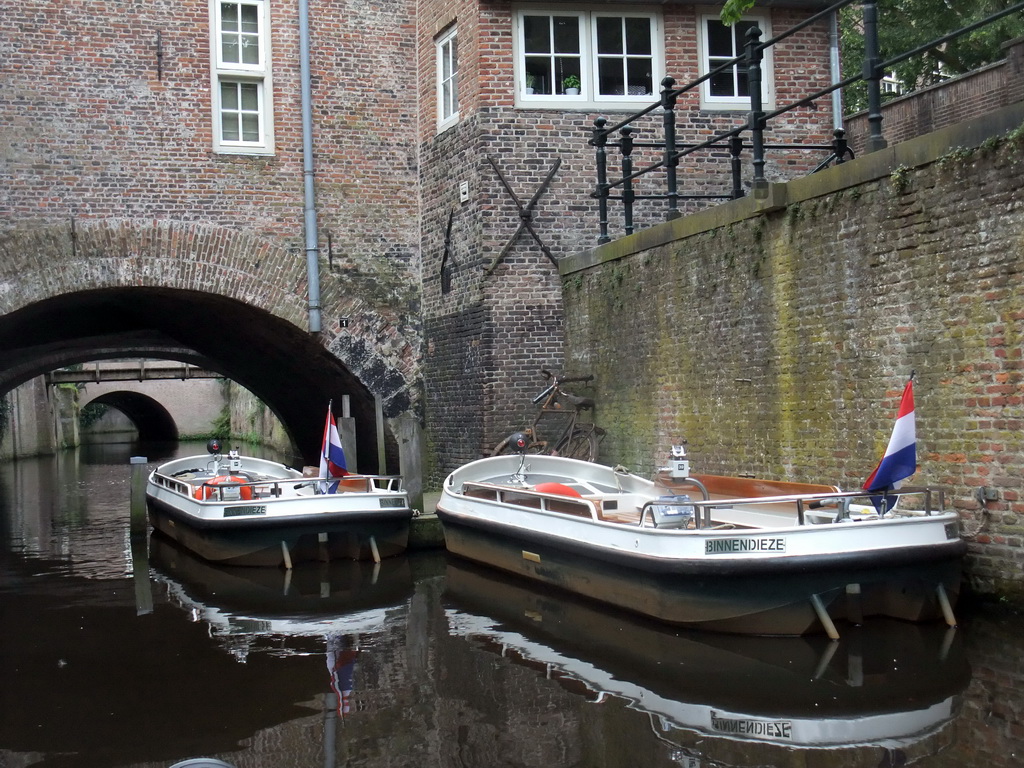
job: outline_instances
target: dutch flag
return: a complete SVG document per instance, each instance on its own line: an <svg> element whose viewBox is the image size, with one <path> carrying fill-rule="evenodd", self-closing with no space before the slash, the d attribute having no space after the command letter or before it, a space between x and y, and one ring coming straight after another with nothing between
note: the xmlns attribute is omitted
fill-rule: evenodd
<svg viewBox="0 0 1024 768"><path fill-rule="evenodd" d="M913 388L913 376L904 388L894 428L884 455L882 459L863 485L863 489L869 491L889 491L899 488L903 481L912 476L916 470L916 433ZM886 497L886 508L891 509L896 500L896 497ZM881 504L880 496L871 498L877 509Z"/></svg>
<svg viewBox="0 0 1024 768"><path fill-rule="evenodd" d="M319 483L319 493L336 493L338 485L338 481L328 482L333 478L339 478L348 474L345 457L335 419L329 404L323 438L319 469L319 476L329 480Z"/></svg>

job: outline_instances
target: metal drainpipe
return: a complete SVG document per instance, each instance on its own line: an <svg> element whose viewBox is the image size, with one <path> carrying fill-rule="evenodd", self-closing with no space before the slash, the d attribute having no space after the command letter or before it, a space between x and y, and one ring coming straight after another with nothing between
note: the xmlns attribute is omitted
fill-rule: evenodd
<svg viewBox="0 0 1024 768"><path fill-rule="evenodd" d="M840 61L838 20L838 12L834 11L829 17L829 35L831 75L833 84L840 82L842 79ZM841 89L832 92L832 102L834 129L843 129L843 110Z"/></svg>
<svg viewBox="0 0 1024 768"><path fill-rule="evenodd" d="M308 0L299 0L300 64L304 191L304 221L308 284L309 333L319 333L321 329L319 266L318 262L319 252L313 162L309 27L309 15Z"/></svg>

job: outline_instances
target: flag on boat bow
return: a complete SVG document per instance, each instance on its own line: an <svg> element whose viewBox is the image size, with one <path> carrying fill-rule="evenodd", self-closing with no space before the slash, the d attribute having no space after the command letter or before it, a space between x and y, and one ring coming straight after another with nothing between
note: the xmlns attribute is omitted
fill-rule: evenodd
<svg viewBox="0 0 1024 768"><path fill-rule="evenodd" d="M899 488L904 480L912 476L916 470L916 431L912 375L904 388L895 424L887 447L882 459L864 483L863 489L867 491L891 491ZM898 497L885 496L885 509L891 509ZM872 501L878 511L882 512L882 496L873 496Z"/></svg>
<svg viewBox="0 0 1024 768"><path fill-rule="evenodd" d="M348 474L346 462L335 418L329 404L324 432L319 468L319 477L328 479L321 482L318 489L320 493L336 493L338 485L337 479Z"/></svg>

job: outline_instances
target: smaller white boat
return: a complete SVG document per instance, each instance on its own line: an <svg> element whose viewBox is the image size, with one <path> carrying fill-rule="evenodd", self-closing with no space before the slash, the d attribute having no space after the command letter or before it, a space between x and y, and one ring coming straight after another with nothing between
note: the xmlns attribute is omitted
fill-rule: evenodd
<svg viewBox="0 0 1024 768"><path fill-rule="evenodd" d="M966 550L955 511L942 511L943 493L930 488L904 489L885 494L900 501L879 515L865 491L845 493L829 487L705 475L689 476L689 464L681 447L674 449L672 465L651 481L618 468L547 455L496 456L471 462L447 476L437 508L448 550L453 554L673 624L730 632L792 636L823 630L838 639L835 621L877 615L920 621L942 618L955 625L952 608L959 593L961 560ZM903 505L916 500L921 508L907 510Z"/></svg>
<svg viewBox="0 0 1024 768"><path fill-rule="evenodd" d="M243 456L233 449L223 456L219 440L208 443L210 455L181 458L162 464L149 475L146 490L150 522L156 530L209 561L236 565L287 566L303 560L332 559L377 560L403 553L407 548L409 527L413 512L399 476L348 474L338 477L318 477L266 459Z"/></svg>

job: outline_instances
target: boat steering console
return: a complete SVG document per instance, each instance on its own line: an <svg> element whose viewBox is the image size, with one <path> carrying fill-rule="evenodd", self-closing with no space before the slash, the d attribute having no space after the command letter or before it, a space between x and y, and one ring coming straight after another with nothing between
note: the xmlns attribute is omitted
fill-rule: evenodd
<svg viewBox="0 0 1024 768"><path fill-rule="evenodd" d="M206 448L208 452L212 457L212 464L215 475L219 472L219 468L222 460L221 453L223 449L222 442L216 438L208 440ZM232 449L228 451L228 468L229 472L236 473L241 470L241 459L237 449Z"/></svg>

